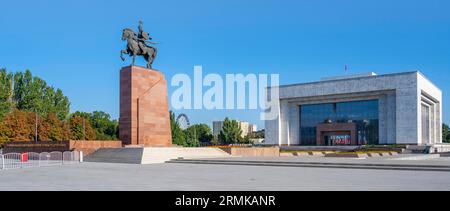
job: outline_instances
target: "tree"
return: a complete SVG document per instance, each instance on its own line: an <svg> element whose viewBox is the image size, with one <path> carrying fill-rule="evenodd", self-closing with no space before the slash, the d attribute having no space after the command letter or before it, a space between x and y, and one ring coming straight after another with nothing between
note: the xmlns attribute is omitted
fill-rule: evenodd
<svg viewBox="0 0 450 211"><path fill-rule="evenodd" d="M0 142L15 141L30 141L34 140L35 132L35 113L34 113L17 110L17 109L6 115L0 123Z"/></svg>
<svg viewBox="0 0 450 211"><path fill-rule="evenodd" d="M5 69L0 69L0 120L8 113L11 111L12 107L12 82L13 76L11 73L7 73Z"/></svg>
<svg viewBox="0 0 450 211"><path fill-rule="evenodd" d="M211 145L216 146L220 144L218 138L219 137L213 136L213 139L211 141Z"/></svg>
<svg viewBox="0 0 450 211"><path fill-rule="evenodd" d="M116 120L111 120L111 118L109 114L105 112L99 111L94 111L91 115L91 122L93 127L96 131L96 136L97 140L113 140L117 139L118 123Z"/></svg>
<svg viewBox="0 0 450 211"><path fill-rule="evenodd" d="M38 137L40 141L57 141L66 140L70 139L70 128L65 128L65 123L59 120L57 116L53 113L49 113L46 118L41 118L41 120L39 123L39 130Z"/></svg>
<svg viewBox="0 0 450 211"><path fill-rule="evenodd" d="M62 123L62 140L70 140L72 136L72 134L70 120L63 120Z"/></svg>
<svg viewBox="0 0 450 211"><path fill-rule="evenodd" d="M70 138L74 140L95 140L96 136L96 132L95 129L93 129L91 125L90 120L78 115L73 115L70 119L70 126L71 136Z"/></svg>
<svg viewBox="0 0 450 211"><path fill-rule="evenodd" d="M45 81L38 77L33 77L32 73L28 70L24 72L9 73L4 69L0 69L0 141L31 140L35 140L36 115L38 120L38 140L62 140L75 139L98 140L117 139L118 135L118 120L112 120L109 114L100 111L96 111L92 113L82 112L76 112L69 117L70 107L70 102L60 89L56 89L48 85Z"/></svg>
<svg viewBox="0 0 450 211"><path fill-rule="evenodd" d="M14 84L12 97L17 109L27 111L36 112L42 116L47 116L48 113L55 113L57 117L61 120L67 119L70 109L70 103L67 97L63 95L62 91L59 89L56 90L52 87L48 86L45 81L37 77L33 77L30 71L28 70L24 73L20 72L14 73Z"/></svg>
<svg viewBox="0 0 450 211"><path fill-rule="evenodd" d="M190 127L184 131L185 135L185 140L183 144L184 147L199 147L200 145L199 136L197 132L196 127Z"/></svg>
<svg viewBox="0 0 450 211"><path fill-rule="evenodd" d="M87 112L79 111L77 111L73 113L72 112L71 117L76 116L82 117L83 118L89 120L91 119L91 113Z"/></svg>
<svg viewBox="0 0 450 211"><path fill-rule="evenodd" d="M116 120L111 120L111 118L109 114L105 112L101 111L95 111L91 113L85 112L77 111L72 114L72 116L77 116L81 117L90 122L92 127L95 131L95 139L98 140L116 140L118 137L118 121Z"/></svg>
<svg viewBox="0 0 450 211"><path fill-rule="evenodd" d="M248 136L248 135L244 137L240 142L240 143L245 144L249 144L253 143L250 136Z"/></svg>
<svg viewBox="0 0 450 211"><path fill-rule="evenodd" d="M62 92L62 90L58 89L54 92L54 88L50 87L45 88L47 89L46 93L44 96L44 113L53 113L61 120L63 120L67 118L70 111L70 102L68 98L69 97L64 96Z"/></svg>
<svg viewBox="0 0 450 211"><path fill-rule="evenodd" d="M264 130L260 130L260 131L253 132L248 134L249 138L252 139L264 139L265 135L265 131Z"/></svg>
<svg viewBox="0 0 450 211"><path fill-rule="evenodd" d="M196 124L191 126L186 130L189 131L195 131L197 137L199 142L205 144L210 144L213 139L213 136L211 128L208 125L204 124Z"/></svg>
<svg viewBox="0 0 450 211"><path fill-rule="evenodd" d="M448 125L444 124L443 123L442 130L443 130L442 133L442 138L443 142L448 143L450 143L450 130Z"/></svg>
<svg viewBox="0 0 450 211"><path fill-rule="evenodd" d="M225 118L222 129L219 134L218 137L221 144L233 144L237 143L242 142L242 132L241 128L239 124L236 120L230 120L229 118Z"/></svg>
<svg viewBox="0 0 450 211"><path fill-rule="evenodd" d="M174 114L171 110L170 112L170 121L172 136L172 143L176 145L182 146L186 145L185 143L186 139L186 135L185 134L176 121L175 116L175 112Z"/></svg>

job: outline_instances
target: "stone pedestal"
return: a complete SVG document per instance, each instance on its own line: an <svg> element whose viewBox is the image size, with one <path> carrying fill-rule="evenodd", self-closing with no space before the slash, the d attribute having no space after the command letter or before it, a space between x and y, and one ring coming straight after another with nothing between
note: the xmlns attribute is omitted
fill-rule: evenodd
<svg viewBox="0 0 450 211"><path fill-rule="evenodd" d="M168 103L167 82L161 72L140 67L134 66L129 66L121 69L120 74L120 108L119 131L119 137L122 141L124 145L139 145L147 147L168 147L172 145L170 121Z"/></svg>

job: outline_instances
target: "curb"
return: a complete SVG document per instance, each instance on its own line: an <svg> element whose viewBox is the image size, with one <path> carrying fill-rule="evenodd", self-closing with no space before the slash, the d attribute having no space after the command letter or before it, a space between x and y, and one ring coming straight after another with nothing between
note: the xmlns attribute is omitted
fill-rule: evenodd
<svg viewBox="0 0 450 211"><path fill-rule="evenodd" d="M325 168L357 169L380 170L393 170L416 171L429 171L450 172L450 166L424 165L415 165L393 164L382 164L360 163L325 163L303 162L281 162L259 161L237 161L215 160L172 160L165 163L188 164L193 164L216 165L229 165L252 166L282 167L284 167Z"/></svg>

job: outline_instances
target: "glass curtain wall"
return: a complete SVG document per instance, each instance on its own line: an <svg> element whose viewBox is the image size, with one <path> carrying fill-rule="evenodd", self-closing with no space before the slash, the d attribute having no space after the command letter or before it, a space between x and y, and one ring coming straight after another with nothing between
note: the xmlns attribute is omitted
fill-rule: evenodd
<svg viewBox="0 0 450 211"><path fill-rule="evenodd" d="M359 145L369 144L373 144L375 145L379 143L379 105L378 100L370 100L366 101L359 101L321 104L305 105L300 106L300 130L301 136L300 145L311 146L316 145L316 126L325 122L338 123L345 123L352 122L356 124L357 128L357 140Z"/></svg>

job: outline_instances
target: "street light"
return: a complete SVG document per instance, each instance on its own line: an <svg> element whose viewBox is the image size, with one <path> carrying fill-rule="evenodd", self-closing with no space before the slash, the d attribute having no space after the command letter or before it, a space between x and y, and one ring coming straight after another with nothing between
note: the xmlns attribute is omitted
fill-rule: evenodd
<svg viewBox="0 0 450 211"><path fill-rule="evenodd" d="M85 126L85 118L83 118L83 140L86 140L86 134L85 129L86 131Z"/></svg>
<svg viewBox="0 0 450 211"><path fill-rule="evenodd" d="M35 141L37 144L38 140L38 115L36 109L35 110Z"/></svg>

